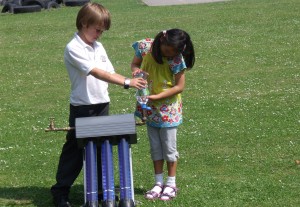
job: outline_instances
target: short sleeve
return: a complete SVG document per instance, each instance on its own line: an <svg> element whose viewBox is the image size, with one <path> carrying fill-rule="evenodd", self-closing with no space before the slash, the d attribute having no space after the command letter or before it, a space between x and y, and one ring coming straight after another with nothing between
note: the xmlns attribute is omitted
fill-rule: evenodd
<svg viewBox="0 0 300 207"><path fill-rule="evenodd" d="M150 52L151 50L151 46L153 42L153 39L149 38L148 38L141 40L133 43L132 46L135 51L135 54L137 57L142 59L143 57L144 56Z"/></svg>
<svg viewBox="0 0 300 207"><path fill-rule="evenodd" d="M168 62L170 66L171 71L174 73L172 74L176 74L186 69L187 68L183 57L181 53L180 55L179 55L172 59L168 61Z"/></svg>

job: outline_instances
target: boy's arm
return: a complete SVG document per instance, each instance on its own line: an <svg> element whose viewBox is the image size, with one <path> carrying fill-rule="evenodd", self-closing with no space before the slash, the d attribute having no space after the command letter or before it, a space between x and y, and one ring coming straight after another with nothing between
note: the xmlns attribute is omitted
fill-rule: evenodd
<svg viewBox="0 0 300 207"><path fill-rule="evenodd" d="M90 73L92 75L96 78L106 82L114 84L123 86L125 82L126 78L126 77L116 73L110 73L106 71L102 70L98 68L95 68L91 70ZM129 87L134 87L138 89L145 87L146 83L146 81L141 78L133 78L135 79L130 79Z"/></svg>

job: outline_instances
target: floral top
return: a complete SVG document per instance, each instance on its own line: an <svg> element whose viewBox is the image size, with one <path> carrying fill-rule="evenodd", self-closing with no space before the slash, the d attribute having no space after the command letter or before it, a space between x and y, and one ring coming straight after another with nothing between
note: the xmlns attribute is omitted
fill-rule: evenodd
<svg viewBox="0 0 300 207"><path fill-rule="evenodd" d="M168 59L163 56L163 64L160 64L155 61L150 52L153 39L148 38L135 42L132 46L135 51L135 55L143 60L142 62L141 69L149 74L147 80L150 94L157 94L163 91L173 87L175 83L174 75L186 69L186 65L183 58L182 54L177 56L172 59ZM149 101L147 105L151 107L151 110L147 111L147 125L154 127L173 127L177 126L182 123L182 106L181 93L173 96L163 99L155 101ZM136 116L141 117L141 107L137 103L137 109L135 113Z"/></svg>

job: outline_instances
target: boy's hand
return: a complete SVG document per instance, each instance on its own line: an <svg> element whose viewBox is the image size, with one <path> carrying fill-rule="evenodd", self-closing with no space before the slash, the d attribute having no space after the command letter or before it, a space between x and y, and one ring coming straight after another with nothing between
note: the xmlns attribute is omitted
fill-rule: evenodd
<svg viewBox="0 0 300 207"><path fill-rule="evenodd" d="M147 81L142 78L134 78L130 80L130 87L133 87L137 89L142 89L146 87L147 83Z"/></svg>

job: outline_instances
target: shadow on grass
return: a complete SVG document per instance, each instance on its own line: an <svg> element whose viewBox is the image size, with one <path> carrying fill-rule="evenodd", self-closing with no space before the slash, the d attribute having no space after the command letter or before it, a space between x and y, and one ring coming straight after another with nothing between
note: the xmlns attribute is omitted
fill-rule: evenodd
<svg viewBox="0 0 300 207"><path fill-rule="evenodd" d="M32 186L28 187L0 187L0 206L25 206L48 207L53 206L52 195L51 197L50 188L43 187ZM77 206L81 206L84 202L84 185L74 185L71 189L70 197L71 203ZM134 189L135 194L142 195L146 190L139 188ZM116 195L119 195L118 186L116 186Z"/></svg>
<svg viewBox="0 0 300 207"><path fill-rule="evenodd" d="M0 190L0 206L22 206L33 205L39 207L53 206L52 199L50 191L50 188L39 187L33 186L29 186L31 187L1 187Z"/></svg>

